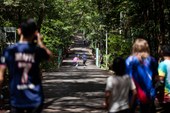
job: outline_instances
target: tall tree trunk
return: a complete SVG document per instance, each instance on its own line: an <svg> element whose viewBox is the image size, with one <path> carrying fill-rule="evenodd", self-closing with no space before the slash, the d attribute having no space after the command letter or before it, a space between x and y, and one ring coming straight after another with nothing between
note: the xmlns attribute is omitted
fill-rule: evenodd
<svg viewBox="0 0 170 113"><path fill-rule="evenodd" d="M20 7L18 7L18 23L20 24L22 20L22 12Z"/></svg>
<svg viewBox="0 0 170 113"><path fill-rule="evenodd" d="M37 24L38 30L40 33L41 26L43 22L45 14L45 4L47 0L43 0L45 1L42 1L42 6L40 10L38 19Z"/></svg>
<svg viewBox="0 0 170 113"><path fill-rule="evenodd" d="M41 26L43 22L44 16L44 9L41 9L40 12L37 23L38 30L40 33Z"/></svg>
<svg viewBox="0 0 170 113"><path fill-rule="evenodd" d="M164 8L164 4L163 0L158 0L158 8L159 6L158 11L159 14L158 15L160 27L160 44L165 44L166 41L165 36L165 19Z"/></svg>

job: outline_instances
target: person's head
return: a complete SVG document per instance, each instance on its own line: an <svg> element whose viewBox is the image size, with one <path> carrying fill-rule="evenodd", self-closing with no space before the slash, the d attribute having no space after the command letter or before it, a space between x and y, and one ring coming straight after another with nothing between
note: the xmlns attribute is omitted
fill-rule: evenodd
<svg viewBox="0 0 170 113"><path fill-rule="evenodd" d="M161 49L161 53L163 57L166 56L170 57L170 45L163 45Z"/></svg>
<svg viewBox="0 0 170 113"><path fill-rule="evenodd" d="M124 59L120 57L117 57L113 60L112 69L115 73L117 75L121 76L125 74L126 67L125 60Z"/></svg>
<svg viewBox="0 0 170 113"><path fill-rule="evenodd" d="M145 39L139 38L137 38L134 43L132 47L132 55L138 55L142 57L143 58L147 58L145 57L149 56L150 52L149 44L148 43Z"/></svg>
<svg viewBox="0 0 170 113"><path fill-rule="evenodd" d="M25 22L21 23L20 27L21 25L21 30L22 34L24 37L25 38L30 38L34 36L36 31L37 31L37 26L35 21L33 20L35 19L29 19Z"/></svg>

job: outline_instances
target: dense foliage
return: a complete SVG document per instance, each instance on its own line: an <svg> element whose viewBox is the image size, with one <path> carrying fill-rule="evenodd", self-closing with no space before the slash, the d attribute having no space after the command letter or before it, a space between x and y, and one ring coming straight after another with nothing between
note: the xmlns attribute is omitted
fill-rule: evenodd
<svg viewBox="0 0 170 113"><path fill-rule="evenodd" d="M131 46L134 39L138 37L143 37L148 40L151 50L151 54L156 57L158 57L158 49L162 44L169 43L170 31L169 32L170 24L170 1L166 0L145 0L147 1L139 0L35 0L0 0L0 26L18 26L21 21L25 19L30 17L35 18L38 24L39 31L43 34L45 43L57 56L59 48L63 50L63 54L72 42L72 37L80 30L83 34L83 38L87 39L91 42L91 46L94 50L97 46L100 50L101 54L105 55L106 48L105 44L106 40L106 31L108 34L108 55L111 59L115 56L120 55L126 57L130 54ZM1 41L2 46L4 42Z"/></svg>

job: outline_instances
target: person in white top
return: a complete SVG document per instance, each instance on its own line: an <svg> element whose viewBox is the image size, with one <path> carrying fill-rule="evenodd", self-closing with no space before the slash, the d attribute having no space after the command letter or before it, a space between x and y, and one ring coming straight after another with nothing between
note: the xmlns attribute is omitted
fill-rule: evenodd
<svg viewBox="0 0 170 113"><path fill-rule="evenodd" d="M115 73L115 75L109 76L107 79L106 87L105 92L105 97L104 106L108 111L108 113L128 113L130 112L130 108L133 104L135 100L136 96L136 89L135 85L133 81L129 76L125 74L125 68L126 68L125 64L125 60L122 58L118 57L114 59L112 69ZM130 99L129 93L130 95L130 91L132 91L132 96Z"/></svg>

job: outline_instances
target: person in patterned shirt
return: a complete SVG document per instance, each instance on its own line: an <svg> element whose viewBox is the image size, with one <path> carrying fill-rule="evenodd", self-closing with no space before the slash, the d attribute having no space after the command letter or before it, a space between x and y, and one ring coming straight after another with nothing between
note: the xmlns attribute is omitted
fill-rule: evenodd
<svg viewBox="0 0 170 113"><path fill-rule="evenodd" d="M170 108L169 110L170 102L170 45L164 45L161 50L162 50L163 61L160 62L158 67L159 79L161 84L163 84L164 88L163 92L163 96L162 103L164 112L162 113L170 113Z"/></svg>
<svg viewBox="0 0 170 113"><path fill-rule="evenodd" d="M145 39L141 38L137 38L133 44L132 51L132 55L129 56L126 60L126 71L128 75L132 78L136 86L137 92L137 98L136 105L138 105L139 103L141 113L155 113L155 108L154 101L156 96L156 92L154 84L155 78L156 78L158 74L157 69L157 62L155 58L150 55L150 50L148 42ZM134 112L136 107L134 106L135 107L131 110Z"/></svg>

